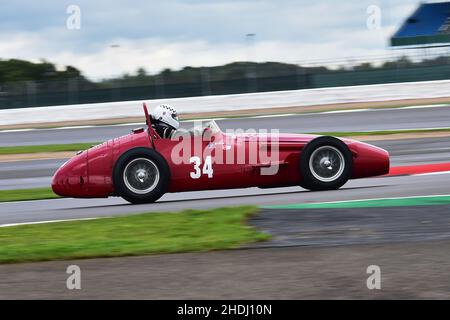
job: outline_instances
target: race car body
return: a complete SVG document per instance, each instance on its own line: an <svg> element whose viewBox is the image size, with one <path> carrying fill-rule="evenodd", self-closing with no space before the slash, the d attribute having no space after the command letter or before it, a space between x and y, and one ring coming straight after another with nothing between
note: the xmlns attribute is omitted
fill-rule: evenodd
<svg viewBox="0 0 450 320"><path fill-rule="evenodd" d="M53 178L52 189L56 194L66 197L94 198L99 197L120 196L132 203L141 203L154 202L167 192L174 192L255 187L266 188L292 186L299 186L311 190L325 190L338 189L350 179L382 175L389 172L389 154L383 149L364 143L349 139L340 139L333 137L312 135L244 132L240 133L222 132L213 120L191 131L185 131L169 139L163 139L152 129L146 106L144 105L147 127L133 130L130 134L110 140L81 152L58 169Z"/></svg>

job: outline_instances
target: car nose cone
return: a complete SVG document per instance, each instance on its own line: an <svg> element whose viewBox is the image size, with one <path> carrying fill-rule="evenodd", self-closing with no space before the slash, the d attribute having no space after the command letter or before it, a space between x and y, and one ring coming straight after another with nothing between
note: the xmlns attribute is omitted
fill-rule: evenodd
<svg viewBox="0 0 450 320"><path fill-rule="evenodd" d="M56 171L52 179L51 187L54 193L60 196L67 197L82 197L87 186L87 154L88 153L84 152L69 160Z"/></svg>

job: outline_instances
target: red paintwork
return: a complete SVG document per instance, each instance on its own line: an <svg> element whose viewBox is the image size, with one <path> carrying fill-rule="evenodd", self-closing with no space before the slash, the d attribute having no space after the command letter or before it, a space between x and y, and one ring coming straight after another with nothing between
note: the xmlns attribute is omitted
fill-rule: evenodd
<svg viewBox="0 0 450 320"><path fill-rule="evenodd" d="M302 178L299 169L299 161L303 147L317 136L313 135L291 134L278 135L279 158L277 162L279 166L278 174L272 175L260 175L260 168L269 165L260 159L255 166L248 163L240 164L214 164L214 175L212 179L203 174L197 179L191 179L190 174L193 170L193 165L188 161L184 164L175 164L171 159L171 151L178 142L167 139L162 139L151 129L150 120L146 113L147 122L149 129L143 130L110 140L104 143L84 151L70 160L57 170L53 178L52 185L53 191L59 195L69 197L84 197L89 198L114 196L114 187L112 179L114 165L119 157L125 152L133 148L140 147L153 148L165 158L169 166L171 174L171 180L167 192L174 192L202 190L240 188L251 187L269 187L292 186L298 185ZM381 175L389 173L389 154L384 149L350 139L342 139L348 146L353 154L354 160L352 178L360 178ZM248 160L248 140L256 138L262 140L261 144L274 145L270 141L270 136L256 135L247 135L239 142L233 138L229 151L224 148L223 155L241 147L245 148ZM227 135L221 132L213 136L213 141L219 144L227 139ZM202 141L202 150L195 155L203 157L202 153L207 147L210 141ZM213 153L213 159L217 155Z"/></svg>

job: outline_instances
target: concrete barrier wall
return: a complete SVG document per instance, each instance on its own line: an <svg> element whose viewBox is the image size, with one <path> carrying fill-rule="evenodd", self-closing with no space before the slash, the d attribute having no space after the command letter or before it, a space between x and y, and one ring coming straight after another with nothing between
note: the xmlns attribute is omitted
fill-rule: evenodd
<svg viewBox="0 0 450 320"><path fill-rule="evenodd" d="M415 82L373 85L325 88L285 91L228 95L223 95L181 98L154 100L147 100L149 108L161 103L174 104L180 113L210 112L219 111L247 110L265 108L288 107L357 102L385 101L409 99L422 99L429 98L450 97L450 79L440 81ZM134 101L72 105L0 110L0 125L28 124L34 123L107 119L142 116L141 101Z"/></svg>

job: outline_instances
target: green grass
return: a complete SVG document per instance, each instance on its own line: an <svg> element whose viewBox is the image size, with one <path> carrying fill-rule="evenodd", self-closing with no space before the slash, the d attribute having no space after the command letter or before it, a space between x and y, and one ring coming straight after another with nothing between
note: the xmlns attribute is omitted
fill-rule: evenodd
<svg viewBox="0 0 450 320"><path fill-rule="evenodd" d="M59 197L55 194L54 194L51 188L35 188L33 189L29 189L7 190L0 190L0 202L23 201L28 200L32 200L53 199Z"/></svg>
<svg viewBox="0 0 450 320"><path fill-rule="evenodd" d="M245 207L222 208L203 211L189 210L177 213L149 213L92 220L61 222L17 226L0 228L0 263L7 263L32 261L59 260L104 257L202 251L236 248L244 244L259 241L267 240L270 236L246 224L247 219L258 211L256 207L244 206Z"/></svg>
<svg viewBox="0 0 450 320"><path fill-rule="evenodd" d="M91 143L85 143L63 144L37 145L29 146L18 146L4 147L0 147L0 155L17 154L47 152L75 151L84 150L94 145L97 145L97 142L93 142Z"/></svg>

